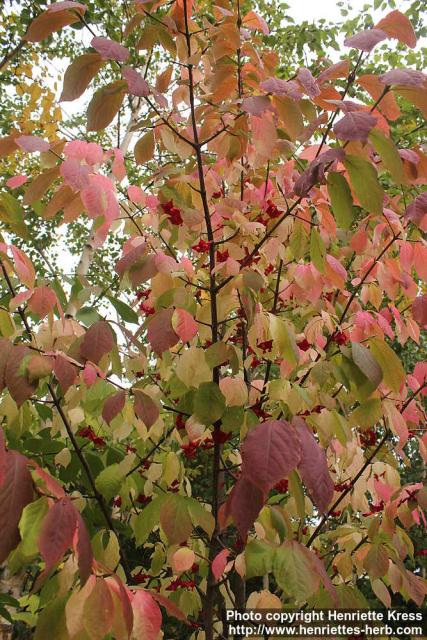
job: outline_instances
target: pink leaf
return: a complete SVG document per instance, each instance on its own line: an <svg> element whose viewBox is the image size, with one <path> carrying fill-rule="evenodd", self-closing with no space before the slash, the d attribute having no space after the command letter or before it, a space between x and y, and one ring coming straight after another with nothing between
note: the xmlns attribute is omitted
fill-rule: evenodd
<svg viewBox="0 0 427 640"><path fill-rule="evenodd" d="M242 448L242 476L247 478L261 489L263 493L268 493L275 484L290 473L300 462L301 456L299 441L294 429L286 420L269 420L258 425L247 435Z"/></svg>
<svg viewBox="0 0 427 640"><path fill-rule="evenodd" d="M178 336L173 329L172 322L173 309L163 309L154 315L148 326L147 333L148 340L153 350L160 355L165 351L176 345L179 340Z"/></svg>
<svg viewBox="0 0 427 640"><path fill-rule="evenodd" d="M321 93L320 89L316 80L311 73L307 68L300 68L297 75L297 79L304 89L306 94L311 98L315 98Z"/></svg>
<svg viewBox="0 0 427 640"><path fill-rule="evenodd" d="M27 467L27 461L25 457L15 451L7 451L3 460L3 465L5 461L4 476L4 481L0 488L0 502L1 506L0 515L0 563L4 562L10 553L17 545L20 539L18 526L24 507L32 501L33 497L33 488L32 479Z"/></svg>
<svg viewBox="0 0 427 640"><path fill-rule="evenodd" d="M90 183L89 179L90 167L86 165L82 165L76 158L69 158L61 163L60 171L65 183L75 191L79 191L89 187Z"/></svg>
<svg viewBox="0 0 427 640"><path fill-rule="evenodd" d="M64 497L53 504L45 518L39 538L39 547L40 553L45 563L45 572L48 573L62 558L65 553L72 545L73 539L77 524L77 512L71 501L68 497Z"/></svg>
<svg viewBox="0 0 427 640"><path fill-rule="evenodd" d="M242 110L246 112L256 116L261 116L265 111L273 109L272 108L269 98L266 96L253 96L243 99L242 104Z"/></svg>
<svg viewBox="0 0 427 640"><path fill-rule="evenodd" d="M333 130L338 138L346 140L360 140L366 142L371 129L377 125L377 118L365 112L352 111L348 113L334 125Z"/></svg>
<svg viewBox="0 0 427 640"><path fill-rule="evenodd" d="M150 95L150 88L148 84L141 74L131 67L127 67L122 70L122 74L126 81L127 81L129 92L132 95L141 97L145 97Z"/></svg>
<svg viewBox="0 0 427 640"><path fill-rule="evenodd" d="M108 397L105 402L103 407L102 414L103 419L109 424L122 410L125 404L126 394L124 390L121 390L116 393Z"/></svg>
<svg viewBox="0 0 427 640"><path fill-rule="evenodd" d="M51 13L55 13L59 11L69 10L70 9L75 10L82 14L86 12L87 8L84 4L71 0L62 0L62 1L54 3L48 6L47 12Z"/></svg>
<svg viewBox="0 0 427 640"><path fill-rule="evenodd" d="M17 275L21 282L31 289L33 288L35 280L35 271L32 262L22 250L18 248L11 244L11 248L14 261L15 270Z"/></svg>
<svg viewBox="0 0 427 640"><path fill-rule="evenodd" d="M283 96L287 96L295 100L300 100L302 97L302 93L300 85L295 81L286 81L276 78L270 78L260 83L260 88L266 91L275 95Z"/></svg>
<svg viewBox="0 0 427 640"><path fill-rule="evenodd" d="M85 366L81 374L84 382L88 388L89 387L92 386L97 381L98 377L98 372L96 367L90 363L88 362Z"/></svg>
<svg viewBox="0 0 427 640"><path fill-rule="evenodd" d="M6 186L10 188L17 188L23 185L28 179L29 178L23 175L17 175L8 179L6 183Z"/></svg>
<svg viewBox="0 0 427 640"><path fill-rule="evenodd" d="M158 270L156 265L154 256L148 254L148 248L146 243L142 243L134 247L133 247L123 255L121 259L116 263L115 270L121 278L128 272L132 286L136 287L157 274Z"/></svg>
<svg viewBox="0 0 427 640"><path fill-rule="evenodd" d="M419 226L427 212L427 192L425 192L415 198L409 205L406 210L405 215L405 219L409 220L415 224Z"/></svg>
<svg viewBox="0 0 427 640"><path fill-rule="evenodd" d="M108 59L115 60L119 62L126 62L130 54L128 49L117 42L104 37L94 37L91 41L91 46L100 54L103 59Z"/></svg>
<svg viewBox="0 0 427 640"><path fill-rule="evenodd" d="M212 563L212 572L217 582L224 572L225 568L227 564L229 553L228 549L224 549L216 555Z"/></svg>
<svg viewBox="0 0 427 640"><path fill-rule="evenodd" d="M30 153L35 152L45 152L49 150L50 146L48 142L37 136L25 136L20 136L15 139L15 143L22 149Z"/></svg>
<svg viewBox="0 0 427 640"><path fill-rule="evenodd" d="M174 312L172 318L172 325L174 330L183 342L188 342L192 340L198 331L198 324L190 313L183 309L177 308Z"/></svg>
<svg viewBox="0 0 427 640"><path fill-rule="evenodd" d="M117 574L113 573L112 577L107 577L105 580L109 587L119 598L121 605L123 619L125 623L128 635L129 637L132 631L134 618L130 598L130 593L123 584Z"/></svg>
<svg viewBox="0 0 427 640"><path fill-rule="evenodd" d="M98 321L93 324L84 335L80 348L80 352L82 356L97 365L103 356L111 352L114 346L114 334L109 324L104 321Z"/></svg>
<svg viewBox="0 0 427 640"><path fill-rule="evenodd" d="M33 293L28 303L28 306L31 312L37 314L42 320L47 315L52 312L57 302L57 297L53 289L44 285L35 288Z"/></svg>
<svg viewBox="0 0 427 640"><path fill-rule="evenodd" d="M412 304L412 310L413 316L416 322L423 328L427 328L427 294L423 294L415 299Z"/></svg>
<svg viewBox="0 0 427 640"><path fill-rule="evenodd" d="M148 591L141 590L137 590L132 600L132 606L134 618L133 633L134 637L146 640L157 640L161 627L162 621L162 617L160 609L157 603Z"/></svg>
<svg viewBox="0 0 427 640"><path fill-rule="evenodd" d="M144 423L147 428L151 428L158 418L160 413L158 405L154 401L150 396L140 390L135 390L134 394L135 398L134 407L135 413Z"/></svg>
<svg viewBox="0 0 427 640"><path fill-rule="evenodd" d="M344 40L344 45L350 47L358 49L364 51L369 52L380 42L387 38L387 34L380 29L368 29L358 33L351 37Z"/></svg>
<svg viewBox="0 0 427 640"><path fill-rule="evenodd" d="M293 421L299 437L302 454L298 469L314 503L320 511L325 512L333 496L334 490L334 484L329 474L325 452L318 444L312 432L302 418L295 417Z"/></svg>
<svg viewBox="0 0 427 640"><path fill-rule="evenodd" d="M379 76L379 80L386 85L398 85L412 87L423 87L427 79L426 75L420 71L409 69L404 69L400 68L391 70Z"/></svg>

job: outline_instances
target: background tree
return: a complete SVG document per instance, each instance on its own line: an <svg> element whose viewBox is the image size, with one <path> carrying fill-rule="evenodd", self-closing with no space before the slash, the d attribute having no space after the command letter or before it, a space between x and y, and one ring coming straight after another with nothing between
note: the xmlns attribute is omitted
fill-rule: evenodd
<svg viewBox="0 0 427 640"><path fill-rule="evenodd" d="M5 136L0 141L5 187L1 194L0 372L2 432L0 446L0 558L15 577L14 599L4 596L4 615L35 630L35 638L156 638L161 627L167 636L219 638L225 634L222 619L225 606L365 606L367 597L384 603L425 602L424 543L416 529L425 523L426 492L420 471L426 459L425 403L427 371L420 333L427 323L425 281L426 159L420 143L426 106L426 83L412 22L421 36L420 3L412 3L407 13L388 11L376 25L368 14L331 29L291 26L280 4L266 23L263 5L176 2L99 3L16 3L3 7L5 56L0 64L7 87L2 117ZM84 118L78 110L65 120L55 101L55 86L44 80L49 63L61 65L72 58L62 78L62 102L89 99ZM349 54L333 65L327 47L339 46L344 35Z"/></svg>

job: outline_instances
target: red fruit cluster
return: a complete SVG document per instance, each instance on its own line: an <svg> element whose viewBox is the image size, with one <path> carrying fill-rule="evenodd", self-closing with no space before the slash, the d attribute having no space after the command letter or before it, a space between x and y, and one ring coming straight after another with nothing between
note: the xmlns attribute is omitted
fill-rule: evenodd
<svg viewBox="0 0 427 640"><path fill-rule="evenodd" d="M195 581L191 580L181 580L180 578L176 578L178 579L173 580L170 585L165 589L168 591L173 591L171 592L177 591L178 588L188 588L193 590L196 586Z"/></svg>
<svg viewBox="0 0 427 640"><path fill-rule="evenodd" d="M257 348L258 348L264 352L268 352L272 350L273 342L272 340L268 340L257 344Z"/></svg>
<svg viewBox="0 0 427 640"><path fill-rule="evenodd" d="M155 309L145 302L144 302L139 305L140 312L141 310L145 315L149 316L154 314L155 313Z"/></svg>
<svg viewBox="0 0 427 640"><path fill-rule="evenodd" d="M343 345L347 343L349 340L349 336L344 332L338 332L340 331L333 333L332 341L339 345Z"/></svg>
<svg viewBox="0 0 427 640"><path fill-rule="evenodd" d="M132 578L133 585L134 584L140 584L146 580L150 578L150 576L149 574L145 574L141 572L137 574Z"/></svg>
<svg viewBox="0 0 427 640"><path fill-rule="evenodd" d="M96 435L91 427L86 427L81 429L78 433L79 436L87 439L91 441L96 446L101 446L99 447L105 446L106 442L105 442L104 438L97 436Z"/></svg>
<svg viewBox="0 0 427 640"><path fill-rule="evenodd" d="M304 352L308 350L311 346L307 339L305 338L297 342L297 346Z"/></svg>
<svg viewBox="0 0 427 640"><path fill-rule="evenodd" d="M190 460L195 458L197 454L197 451L200 445L200 441L191 441L187 444L184 444L180 447L184 454L186 458Z"/></svg>
<svg viewBox="0 0 427 640"><path fill-rule="evenodd" d="M191 248L198 253L208 253L211 245L211 241L206 241L202 239L201 238L197 244L192 246Z"/></svg>
<svg viewBox="0 0 427 640"><path fill-rule="evenodd" d="M286 478L284 478L274 485L274 489L280 493L286 493L288 490L288 479Z"/></svg>
<svg viewBox="0 0 427 640"><path fill-rule="evenodd" d="M145 496L144 494L139 494L137 498L136 497L136 502L145 505L149 504L152 500L153 499L149 496Z"/></svg>
<svg viewBox="0 0 427 640"><path fill-rule="evenodd" d="M145 290L139 290L136 292L136 296L137 300L146 299L148 298L151 293L151 289L147 289Z"/></svg>
<svg viewBox="0 0 427 640"><path fill-rule="evenodd" d="M423 548L416 551L415 555L418 556L427 556L427 548Z"/></svg>
<svg viewBox="0 0 427 640"><path fill-rule="evenodd" d="M368 517L377 513L383 512L385 504L383 500L382 499L378 505L371 504L370 507L370 511L366 513L363 514L364 517Z"/></svg>
<svg viewBox="0 0 427 640"><path fill-rule="evenodd" d="M282 211L278 209L276 205L270 200L267 200L267 205L268 205L265 211L266 211L267 215L272 219L279 218L282 213Z"/></svg>
<svg viewBox="0 0 427 640"><path fill-rule="evenodd" d="M216 253L216 259L217 263L222 263L226 262L229 257L229 253L228 250L222 251L224 252L218 251Z"/></svg>
<svg viewBox="0 0 427 640"><path fill-rule="evenodd" d="M361 434L360 438L362 446L367 447L373 446L376 444L377 440L377 436L375 432L371 429L370 429L365 432Z"/></svg>
<svg viewBox="0 0 427 640"><path fill-rule="evenodd" d="M179 226L183 224L183 220L182 218L180 209L174 206L172 199L166 203L162 204L161 206L163 210L168 216L172 224Z"/></svg>
<svg viewBox="0 0 427 640"><path fill-rule="evenodd" d="M178 414L176 418L175 425L178 430L184 430L186 422L182 414Z"/></svg>
<svg viewBox="0 0 427 640"><path fill-rule="evenodd" d="M122 498L119 496L118 496L114 498L113 503L114 506L119 508L120 507L121 507L122 502Z"/></svg>

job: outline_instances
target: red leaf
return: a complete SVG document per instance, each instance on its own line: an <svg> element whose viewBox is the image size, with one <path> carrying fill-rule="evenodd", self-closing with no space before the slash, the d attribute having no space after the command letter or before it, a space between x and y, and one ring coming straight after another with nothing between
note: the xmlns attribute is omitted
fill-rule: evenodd
<svg viewBox="0 0 427 640"><path fill-rule="evenodd" d="M422 193L411 202L407 208L405 214L405 219L409 220L415 224L419 226L427 212L427 193Z"/></svg>
<svg viewBox="0 0 427 640"><path fill-rule="evenodd" d="M42 319L52 311L57 303L57 297L54 291L49 286L41 286L35 288L33 293L28 303L28 306L31 312L37 314Z"/></svg>
<svg viewBox="0 0 427 640"><path fill-rule="evenodd" d="M9 353L5 373L5 383L13 399L14 399L18 406L20 406L31 397L37 387L36 385L30 383L25 375L20 373L24 358L32 354L31 350L22 344L17 346L13 346Z"/></svg>
<svg viewBox="0 0 427 640"><path fill-rule="evenodd" d="M132 286L136 287L151 278L158 273L158 270L155 263L155 257L152 255L147 255L148 248L146 243L141 243L124 254L122 258L116 263L115 270L121 278L127 273L129 273L129 278L131 282Z"/></svg>
<svg viewBox="0 0 427 640"><path fill-rule="evenodd" d="M74 534L76 530L78 514L69 497L64 497L54 503L50 509L44 521L39 539L39 549L42 557L45 562L45 573L47 573L60 561L67 550L72 546Z"/></svg>
<svg viewBox="0 0 427 640"><path fill-rule="evenodd" d="M0 337L0 393L6 385L5 378L6 367L9 354L13 347L13 344L8 340Z"/></svg>
<svg viewBox="0 0 427 640"><path fill-rule="evenodd" d="M33 468L35 472L43 482L47 490L48 494L55 497L59 499L65 497L65 492L62 486L49 474L45 471L33 460L28 460L28 465Z"/></svg>
<svg viewBox="0 0 427 640"><path fill-rule="evenodd" d="M103 419L109 424L122 410L125 404L126 394L124 390L120 390L120 391L108 397L105 402L103 407L102 414Z"/></svg>
<svg viewBox="0 0 427 640"><path fill-rule="evenodd" d="M172 616L182 621L186 622L188 619L184 612L171 600L159 593L155 592L150 592L150 594L159 604L165 608L168 615Z"/></svg>
<svg viewBox="0 0 427 640"><path fill-rule="evenodd" d="M242 448L242 475L260 488L263 493L268 493L275 484L289 474L300 463L301 455L299 441L295 431L287 421L281 420L270 420L256 426L247 436Z"/></svg>
<svg viewBox="0 0 427 640"><path fill-rule="evenodd" d="M380 29L368 29L360 32L344 40L344 45L350 47L358 49L364 51L369 52L380 42L387 38L387 34Z"/></svg>
<svg viewBox="0 0 427 640"><path fill-rule="evenodd" d="M93 554L89 535L84 521L80 513L77 513L77 540L76 547L81 584L83 585L89 577L91 575L93 562Z"/></svg>
<svg viewBox="0 0 427 640"><path fill-rule="evenodd" d="M321 93L320 89L316 80L311 73L307 68L301 67L298 72L297 77L299 82L304 89L306 94L311 98L315 98Z"/></svg>
<svg viewBox="0 0 427 640"><path fill-rule="evenodd" d="M134 617L133 634L136 638L140 638L146 640L156 640L161 629L162 619L162 615L159 606L149 592L142 590L137 590L132 601L132 606Z"/></svg>
<svg viewBox="0 0 427 640"><path fill-rule="evenodd" d="M15 143L22 149L30 153L35 152L45 152L49 150L50 146L48 142L37 136L25 136L20 136L15 139Z"/></svg>
<svg viewBox="0 0 427 640"><path fill-rule="evenodd" d="M412 310L413 316L415 320L421 327L426 328L427 326L427 294L423 294L415 299L412 304Z"/></svg>
<svg viewBox="0 0 427 640"><path fill-rule="evenodd" d="M158 406L150 396L143 392L139 390L135 390L134 394L135 398L134 405L135 414L142 420L147 428L149 428L155 423L159 416L160 411Z"/></svg>
<svg viewBox="0 0 427 640"><path fill-rule="evenodd" d="M132 95L142 97L147 97L150 93L150 89L148 84L144 78L134 68L127 67L122 70L122 74L126 81L127 81L129 92Z"/></svg>
<svg viewBox="0 0 427 640"><path fill-rule="evenodd" d="M298 469L314 503L320 511L325 512L334 494L334 484L330 476L328 469L326 455L324 451L317 442L312 432L302 418L294 417L293 422L299 437L302 454Z"/></svg>
<svg viewBox="0 0 427 640"><path fill-rule="evenodd" d="M217 554L212 562L212 572L217 582L224 572L225 568L227 564L229 553L228 549L224 549Z"/></svg>
<svg viewBox="0 0 427 640"><path fill-rule="evenodd" d="M3 464L5 464L4 474L5 474L4 482L0 487L0 503L1 507L0 514L0 564L3 563L10 553L17 545L20 539L18 526L24 507L32 501L33 497L33 486L32 479L27 467L27 459L16 451L7 451L3 456Z"/></svg>
<svg viewBox="0 0 427 640"><path fill-rule="evenodd" d="M398 85L410 87L423 87L427 79L426 75L420 71L409 69L404 69L400 68L391 70L379 76L379 80L386 85Z"/></svg>
<svg viewBox="0 0 427 640"><path fill-rule="evenodd" d="M377 118L365 112L352 111L348 113L334 125L333 130L338 138L346 140L357 140L366 141L371 130L377 123Z"/></svg>
<svg viewBox="0 0 427 640"><path fill-rule="evenodd" d="M220 520L225 526L229 516L232 516L235 525L239 532L242 539L245 540L249 531L256 519L266 500L266 496L259 487L254 484L247 478L242 476L238 480L234 486L226 502L222 507L222 511Z"/></svg>
<svg viewBox="0 0 427 640"><path fill-rule="evenodd" d="M3 430L0 426L0 488L3 483L5 479L6 475L7 463L7 452L6 452L4 436Z"/></svg>
<svg viewBox="0 0 427 640"><path fill-rule="evenodd" d="M380 20L376 27L384 31L388 36L396 39L412 48L416 47L417 38L410 20L398 10L394 10Z"/></svg>
<svg viewBox="0 0 427 640"><path fill-rule="evenodd" d="M100 54L103 59L115 60L119 62L124 62L128 59L130 54L128 49L117 42L108 38L104 37L93 37L91 41L91 46Z"/></svg>
<svg viewBox="0 0 427 640"><path fill-rule="evenodd" d="M114 346L114 339L113 332L109 324L104 321L98 321L93 324L84 335L80 348L81 355L86 359L96 364L98 364L102 357L106 354L111 352Z"/></svg>
<svg viewBox="0 0 427 640"><path fill-rule="evenodd" d="M53 370L56 377L59 383L64 394L74 383L77 377L77 372L75 366L70 363L67 359L62 356L58 355L55 359L54 369Z"/></svg>
<svg viewBox="0 0 427 640"><path fill-rule="evenodd" d="M183 309L177 308L174 312L172 318L172 324L173 328L179 337L183 342L187 342L192 340L198 331L198 324L190 313Z"/></svg>
<svg viewBox="0 0 427 640"><path fill-rule="evenodd" d="M133 628L133 624L134 618L133 611L130 600L130 594L125 587L119 577L115 573L110 577L106 578L106 582L111 590L119 597L121 603L123 616L128 634L130 636Z"/></svg>
<svg viewBox="0 0 427 640"><path fill-rule="evenodd" d="M163 309L154 315L148 326L147 333L148 340L153 350L160 355L165 351L174 346L180 339L173 329L172 322L173 309Z"/></svg>

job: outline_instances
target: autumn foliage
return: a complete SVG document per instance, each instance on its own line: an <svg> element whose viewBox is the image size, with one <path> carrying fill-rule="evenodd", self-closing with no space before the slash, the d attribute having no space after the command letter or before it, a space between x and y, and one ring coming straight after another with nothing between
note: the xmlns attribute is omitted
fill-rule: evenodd
<svg viewBox="0 0 427 640"><path fill-rule="evenodd" d="M391 68L374 75L362 69L375 45L393 39L412 49L417 41L410 20L396 9L344 42L350 56L330 65L325 59L314 68L297 67L292 77L281 77L280 53L264 46L270 29L261 15L232 2L199 6L191 0L135 0L120 43L100 28L93 33L85 4L68 0L54 3L33 19L24 37L23 47L50 47L46 39L80 21L93 35L87 52L71 60L63 78L61 101L74 101L90 93L86 132L72 140L57 131L33 134L14 121L0 142L3 161L17 156L19 169L3 181L0 199L1 308L0 313L0 559L9 575L23 575L21 592L3 614L35 628L35 639L157 639L162 628L166 637L220 639L224 607L366 606L366 590L386 606L408 602L423 605L427 584L414 564L413 529L426 524L427 492L420 482L403 482L402 469L427 458L426 412L427 364L420 359L409 371L399 355L407 343L419 344L427 322L427 248L423 234L427 231L427 158L422 146L393 138L393 127L406 107L426 116L427 76L412 68ZM59 232L82 220L88 229L74 278L58 287L46 276L41 277L24 244L31 235L25 213L33 208ZM120 243L122 253L104 276L108 286L101 292L91 282L91 260L112 236ZM141 51L161 46L165 62L153 80L142 63ZM109 146L104 130L116 126L117 117L130 122L120 147Z"/></svg>

